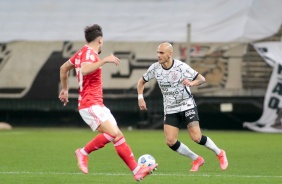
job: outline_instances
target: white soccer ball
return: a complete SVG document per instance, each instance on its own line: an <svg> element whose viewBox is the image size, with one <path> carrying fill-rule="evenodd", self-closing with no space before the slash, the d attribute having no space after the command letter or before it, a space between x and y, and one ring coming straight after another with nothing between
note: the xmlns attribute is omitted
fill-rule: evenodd
<svg viewBox="0 0 282 184"><path fill-rule="evenodd" d="M147 154L143 154L145 155L140 156L138 160L138 165L142 167L145 167L150 166L156 163L155 158L151 155Z"/></svg>

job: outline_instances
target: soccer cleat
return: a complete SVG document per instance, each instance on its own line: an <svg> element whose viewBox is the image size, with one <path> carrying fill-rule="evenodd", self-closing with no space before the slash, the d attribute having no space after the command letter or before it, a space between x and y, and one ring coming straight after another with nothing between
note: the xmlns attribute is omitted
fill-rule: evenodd
<svg viewBox="0 0 282 184"><path fill-rule="evenodd" d="M136 174L134 175L134 179L139 182L140 182L148 175L152 173L153 173L153 171L157 170L158 164L153 164L155 165L144 167L140 167L140 168Z"/></svg>
<svg viewBox="0 0 282 184"><path fill-rule="evenodd" d="M150 172L151 174L155 171L157 170L158 164L157 163L150 166L147 166L150 168Z"/></svg>
<svg viewBox="0 0 282 184"><path fill-rule="evenodd" d="M198 156L198 158L192 162L192 167L190 171L193 172L197 172L200 166L202 166L204 163L204 159L200 156Z"/></svg>
<svg viewBox="0 0 282 184"><path fill-rule="evenodd" d="M226 169L228 166L228 162L225 151L223 150L222 149L219 155L217 155L217 156L220 163L220 166L222 170L226 170Z"/></svg>
<svg viewBox="0 0 282 184"><path fill-rule="evenodd" d="M88 174L88 156L82 154L80 150L81 149L77 149L75 152L76 160L77 158L79 168L83 173Z"/></svg>

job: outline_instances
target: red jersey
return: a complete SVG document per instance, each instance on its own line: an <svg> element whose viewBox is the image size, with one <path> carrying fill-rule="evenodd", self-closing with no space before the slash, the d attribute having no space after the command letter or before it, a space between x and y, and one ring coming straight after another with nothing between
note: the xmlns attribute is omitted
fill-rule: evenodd
<svg viewBox="0 0 282 184"><path fill-rule="evenodd" d="M70 58L70 62L75 66L75 68L78 80L79 88L78 109L88 108L89 107L93 105L100 105L104 106L103 104L103 100L102 95L103 97L102 82L102 71L101 67L99 68L93 72L87 75L83 76L81 72L81 64L85 62L93 63L99 61L99 59L98 55L93 49L86 45L85 45L74 55Z"/></svg>

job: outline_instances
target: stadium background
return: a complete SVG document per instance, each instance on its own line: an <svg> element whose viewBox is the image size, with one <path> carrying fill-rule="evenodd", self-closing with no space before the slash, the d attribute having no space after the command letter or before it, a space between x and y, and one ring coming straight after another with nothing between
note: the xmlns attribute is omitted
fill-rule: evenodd
<svg viewBox="0 0 282 184"><path fill-rule="evenodd" d="M59 67L64 62L77 50L83 45L83 28L87 25L98 23L104 28L105 42L101 57L112 52L122 59L122 66L116 67L108 65L103 67L103 80L105 103L112 111L120 125L125 127L132 126L136 128L161 128L162 122L162 97L155 81L147 85L145 96L148 107L148 112L140 112L137 105L136 82L149 65L156 61L156 48L161 41L170 41L174 47L174 57L188 63L207 78L207 84L196 88L192 89L199 111L202 129L243 130L243 122L256 120L261 116L263 109L263 102L272 69L259 55L253 47L253 43L268 41L281 41L282 32L281 23L282 19L281 6L281 1L275 0L266 1L260 0L231 1L217 0L200 2L191 0L171 2L173 1L121 1L113 0L100 2L87 0L79 1L40 1L28 0L23 2L18 0L13 2L7 1L0 1L1 18L0 43L0 122L7 122L14 126L86 126L77 112L77 87L75 73L70 73L70 102L67 107L63 107L57 97L59 90ZM189 23L192 29L186 28Z"/></svg>

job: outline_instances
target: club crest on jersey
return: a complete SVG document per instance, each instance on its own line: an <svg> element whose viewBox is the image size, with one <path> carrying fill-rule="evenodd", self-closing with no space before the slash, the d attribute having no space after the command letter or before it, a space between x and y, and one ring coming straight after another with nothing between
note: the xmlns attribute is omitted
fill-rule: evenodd
<svg viewBox="0 0 282 184"><path fill-rule="evenodd" d="M177 72L172 72L171 74L171 78L174 82L175 81L179 80L179 77Z"/></svg>

